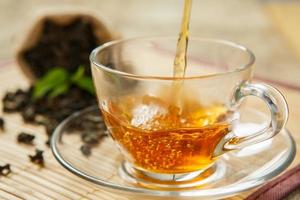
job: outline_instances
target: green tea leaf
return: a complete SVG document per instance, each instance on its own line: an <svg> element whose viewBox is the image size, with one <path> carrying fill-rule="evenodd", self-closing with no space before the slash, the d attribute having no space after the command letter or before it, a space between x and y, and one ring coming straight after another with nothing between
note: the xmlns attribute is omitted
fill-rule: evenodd
<svg viewBox="0 0 300 200"><path fill-rule="evenodd" d="M45 97L47 94L49 98L52 98L68 92L72 84L94 95L95 93L93 85L92 78L84 75L85 71L85 67L81 66L76 70L76 72L71 75L68 72L68 71L63 68L54 68L47 73L46 75L36 82L33 92L33 96L32 96L34 100L40 98Z"/></svg>
<svg viewBox="0 0 300 200"><path fill-rule="evenodd" d="M54 88L64 83L69 80L69 75L67 71L65 69L61 68L55 68L51 70L46 74L46 75L36 82L33 92L33 99L36 99L44 97L46 94Z"/></svg>
<svg viewBox="0 0 300 200"><path fill-rule="evenodd" d="M38 99L44 97L46 94L47 93L51 90L52 87L53 89L53 85L49 84L37 83L34 88L33 93L33 99Z"/></svg>
<svg viewBox="0 0 300 200"><path fill-rule="evenodd" d="M73 75L72 73L71 80L73 82L75 82L80 79L84 76L85 69L84 66L79 66L75 73Z"/></svg>
<svg viewBox="0 0 300 200"><path fill-rule="evenodd" d="M94 95L95 93L94 89L93 84L92 78L84 75L85 69L83 66L80 66L77 70L71 77L71 82L78 87Z"/></svg>
<svg viewBox="0 0 300 200"><path fill-rule="evenodd" d="M66 82L61 85L59 85L52 89L48 96L49 98L53 98L62 94L63 94L67 93L70 87L70 84L67 82Z"/></svg>
<svg viewBox="0 0 300 200"><path fill-rule="evenodd" d="M95 92L93 84L92 78L87 76L85 76L75 82L74 84L78 86L80 88L87 91L88 92L93 95L95 94Z"/></svg>

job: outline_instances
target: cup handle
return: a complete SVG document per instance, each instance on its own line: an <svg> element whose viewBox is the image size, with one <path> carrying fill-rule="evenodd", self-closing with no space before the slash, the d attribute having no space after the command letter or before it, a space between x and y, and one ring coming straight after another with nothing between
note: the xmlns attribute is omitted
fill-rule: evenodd
<svg viewBox="0 0 300 200"><path fill-rule="evenodd" d="M274 136L280 132L284 127L287 121L289 112L287 103L280 91L270 85L264 84L242 83L236 90L232 102L232 107L234 108L238 106L245 97L250 96L255 96L261 98L267 105L270 111L271 116L271 120L269 126L260 131L244 137L234 137L229 140L224 146L224 150L231 150L238 149L254 144L264 141Z"/></svg>

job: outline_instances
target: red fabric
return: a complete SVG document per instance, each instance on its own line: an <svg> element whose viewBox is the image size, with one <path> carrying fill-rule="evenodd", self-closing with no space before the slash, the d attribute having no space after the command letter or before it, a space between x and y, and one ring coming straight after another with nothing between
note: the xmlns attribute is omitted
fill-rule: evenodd
<svg viewBox="0 0 300 200"><path fill-rule="evenodd" d="M247 196L246 200L280 200L286 198L290 193L299 188L300 188L300 164L288 171L279 177L268 183L256 191L248 197Z"/></svg>

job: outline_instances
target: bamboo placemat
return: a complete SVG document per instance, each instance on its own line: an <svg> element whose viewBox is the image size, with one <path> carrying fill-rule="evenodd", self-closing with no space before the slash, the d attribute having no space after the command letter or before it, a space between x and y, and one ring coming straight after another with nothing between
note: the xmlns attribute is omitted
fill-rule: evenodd
<svg viewBox="0 0 300 200"><path fill-rule="evenodd" d="M126 197L123 195L118 195L104 190L93 184L81 179L70 173L58 164L50 150L45 144L46 136L42 127L37 127L32 125L24 124L21 118L18 114L3 114L6 124L6 128L4 132L0 133L0 164L11 163L12 173L6 177L0 177L0 199L61 199L102 199L133 200L138 199L133 197ZM14 63L0 68L0 81L1 79L0 94L2 95L9 89L28 86L25 78L16 67ZM300 135L297 134L300 130L297 119L300 119L300 103L298 100L300 97L300 92L282 88L288 100L291 110L290 120L288 126L292 132L296 140L300 142ZM35 148L17 144L16 137L20 131L24 131L36 134L35 144ZM33 154L36 147L45 151L45 167L41 168L29 162L28 155ZM243 199L251 192L245 192L230 199ZM300 154L297 154L294 164L300 161Z"/></svg>

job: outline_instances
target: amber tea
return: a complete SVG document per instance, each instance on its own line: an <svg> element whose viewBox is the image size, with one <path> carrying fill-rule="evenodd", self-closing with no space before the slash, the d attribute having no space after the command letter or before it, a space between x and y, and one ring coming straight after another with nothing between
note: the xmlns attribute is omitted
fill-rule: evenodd
<svg viewBox="0 0 300 200"><path fill-rule="evenodd" d="M226 108L221 105L216 105L208 107L203 107L198 103L187 99L183 101L184 105L184 109L180 111L178 107L173 106L159 98L148 96L139 97L135 96L127 96L118 101L118 103L112 101L103 103L102 112L112 136L119 145L120 149L130 158L135 167L154 172L167 173L181 173L194 171L208 167L214 160L214 151L218 143L229 131L230 127L224 120L227 114Z"/></svg>

